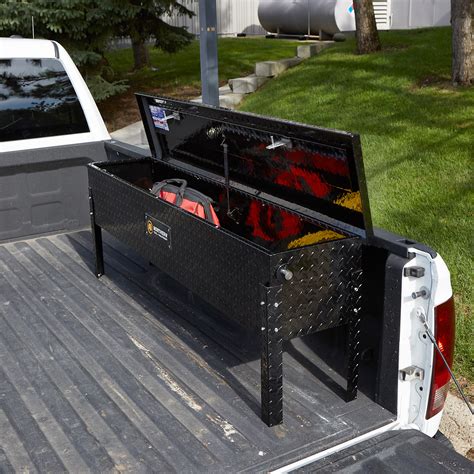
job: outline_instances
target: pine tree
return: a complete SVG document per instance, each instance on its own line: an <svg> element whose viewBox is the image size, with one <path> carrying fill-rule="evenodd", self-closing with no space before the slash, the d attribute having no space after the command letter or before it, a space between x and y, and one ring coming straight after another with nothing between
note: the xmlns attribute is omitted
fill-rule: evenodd
<svg viewBox="0 0 474 474"><path fill-rule="evenodd" d="M172 27L162 20L163 15L176 11L181 14L193 15L175 0L4 0L0 4L0 36L20 35L26 37L32 37L32 17L34 21L35 37L56 40L68 50L87 81L96 100L102 100L126 89L125 81L113 81L113 73L105 58L105 52L110 39L118 35L130 36L132 40L135 68L139 68L149 65L148 51L145 46L150 37L154 37L156 46L168 52L174 52L190 42L193 37L183 28Z"/></svg>
<svg viewBox="0 0 474 474"><path fill-rule="evenodd" d="M131 38L134 57L134 66L136 70L150 65L148 50L146 46L147 41L153 38L155 42L155 46L169 53L174 53L189 43L193 37L187 30L181 27L175 27L166 23L162 18L166 15L174 13L191 17L193 13L175 0L130 0L122 2L121 19L117 30L124 36L128 36Z"/></svg>

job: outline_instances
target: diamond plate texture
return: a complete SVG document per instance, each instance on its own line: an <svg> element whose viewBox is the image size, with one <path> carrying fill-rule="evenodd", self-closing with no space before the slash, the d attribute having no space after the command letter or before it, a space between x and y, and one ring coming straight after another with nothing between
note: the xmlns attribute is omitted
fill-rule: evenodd
<svg viewBox="0 0 474 474"><path fill-rule="evenodd" d="M347 323L355 306L360 304L360 298L353 298L354 293L360 292L361 278L361 241L357 239L346 239L337 241L324 243L273 256L273 268L286 264L293 274L293 278L282 286L277 297L283 319L284 338L288 339L312 333ZM357 281L353 278L355 274L359 275Z"/></svg>
<svg viewBox="0 0 474 474"><path fill-rule="evenodd" d="M362 285L363 278L362 271L357 271L352 273L353 285L354 290L351 295L352 300L352 304L349 309L348 332L347 365L347 376L346 401L354 400L357 396L359 373L359 368L361 356L360 343L362 308L362 300L363 296Z"/></svg>
<svg viewBox="0 0 474 474"><path fill-rule="evenodd" d="M275 119L210 107L163 97L154 97L137 94L138 104L153 157L160 159L172 158L182 163L192 164L196 169L211 171L222 177L224 173L222 143L226 143L228 147L230 176L237 181L302 207L303 212L314 210L322 222L330 223L324 217L334 217L340 229L345 228L350 234L364 237L373 234L359 140L358 135ZM158 105L165 110L166 115L180 118L168 121L168 131L155 127L150 108ZM290 146L268 147L280 139L290 140Z"/></svg>
<svg viewBox="0 0 474 474"><path fill-rule="evenodd" d="M89 167L89 182L92 194L96 225L103 228L135 250L185 286L244 327L260 328L260 285L277 285L276 270L284 262L293 273L293 278L281 284L279 291L274 297L279 306L283 323L282 337L288 339L347 323L353 303L351 295L355 291L352 274L361 269L361 241L356 237L312 246L271 255L224 230L216 228L201 220L98 168ZM171 245L161 239L147 236L145 226L145 213L170 227Z"/></svg>
<svg viewBox="0 0 474 474"><path fill-rule="evenodd" d="M247 241L192 215L106 171L108 165L101 164L102 168L88 166L92 226L96 256L96 273L99 277L104 271L101 234L103 228L233 320L243 326L261 332L261 385L262 419L270 427L283 421L283 340L345 324L349 327L348 348L347 399L354 399L357 393L358 369L360 356L359 339L362 270L361 265L362 246L360 239L350 238L272 254L259 249ZM283 265L292 272L292 278L287 281L278 276L278 269ZM155 223L164 235L154 232ZM118 163L110 167L118 174ZM132 162L127 161L127 170ZM141 159L139 166L145 165ZM154 218L149 223L148 216Z"/></svg>
<svg viewBox="0 0 474 474"><path fill-rule="evenodd" d="M139 189L100 170L89 168L89 182L92 192L95 217L95 223L135 250L162 270L244 327L260 327L260 322L258 305L260 300L259 283L267 283L270 277L269 273L268 256L263 252L226 232ZM164 240L146 234L145 213L170 227L171 247Z"/></svg>
<svg viewBox="0 0 474 474"><path fill-rule="evenodd" d="M261 399L262 419L268 426L272 426L282 423L283 419L283 345L282 328L283 318L276 300L280 291L280 287L263 287L262 293L263 295L261 303L262 325L261 329L262 335L261 370Z"/></svg>

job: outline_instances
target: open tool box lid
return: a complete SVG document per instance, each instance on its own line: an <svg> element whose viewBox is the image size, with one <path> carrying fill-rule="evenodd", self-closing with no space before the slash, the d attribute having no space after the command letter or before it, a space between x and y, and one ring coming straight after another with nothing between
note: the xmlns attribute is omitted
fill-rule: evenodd
<svg viewBox="0 0 474 474"><path fill-rule="evenodd" d="M233 189L244 192L282 207L313 221L326 228L341 231L348 236L371 237L373 233L359 135L316 127L172 99L137 94L138 103L153 158L164 161L194 175L229 185Z"/></svg>

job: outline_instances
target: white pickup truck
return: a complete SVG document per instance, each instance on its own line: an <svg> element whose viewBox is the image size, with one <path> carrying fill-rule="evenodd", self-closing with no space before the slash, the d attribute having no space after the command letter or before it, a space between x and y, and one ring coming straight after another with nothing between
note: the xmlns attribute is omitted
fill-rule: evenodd
<svg viewBox="0 0 474 474"><path fill-rule="evenodd" d="M293 471L350 472L472 472L473 464L433 438L438 430L451 377L429 337L432 333L449 364L453 360L455 316L449 270L435 250L376 228L369 250L367 303L363 312L359 396L348 403L341 397L345 352L344 326L294 340L285 347L285 416L283 424L269 428L258 417L258 357L243 333L213 318L212 309L112 237L104 236L108 273L98 281L90 270L94 260L89 222L86 163L149 156L149 151L111 140L88 88L66 51L58 44L49 40L0 39L0 471L96 472L117 471L144 472L289 472Z"/></svg>

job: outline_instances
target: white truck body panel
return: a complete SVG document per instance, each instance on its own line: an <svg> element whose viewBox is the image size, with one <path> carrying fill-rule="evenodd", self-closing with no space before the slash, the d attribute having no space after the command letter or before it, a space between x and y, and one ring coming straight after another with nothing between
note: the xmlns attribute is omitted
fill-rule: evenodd
<svg viewBox="0 0 474 474"><path fill-rule="evenodd" d="M96 104L82 76L67 52L60 44L47 40L37 40L17 38L0 38L0 59L28 58L33 59L58 59L62 64L74 88L86 118L90 132L82 133L9 141L0 143L0 153L43 148L58 146L110 140L110 136L107 130Z"/></svg>
<svg viewBox="0 0 474 474"><path fill-rule="evenodd" d="M400 378L398 384L398 420L401 426L418 429L430 436L434 435L438 429L442 416L442 412L427 421L425 417L428 403L433 365L434 348L432 342L426 334L422 323L416 313L419 309L425 314L431 331L435 333L434 308L451 297L452 293L449 270L439 254L434 260L428 253L415 249L409 249L417 256L406 265L408 266L421 266L427 270L422 278L402 277L402 292L399 363L399 370L412 366L421 368L424 372L423 380L415 379L411 381L404 381ZM428 291L428 298L419 297L413 300L412 293L418 291L425 287Z"/></svg>

